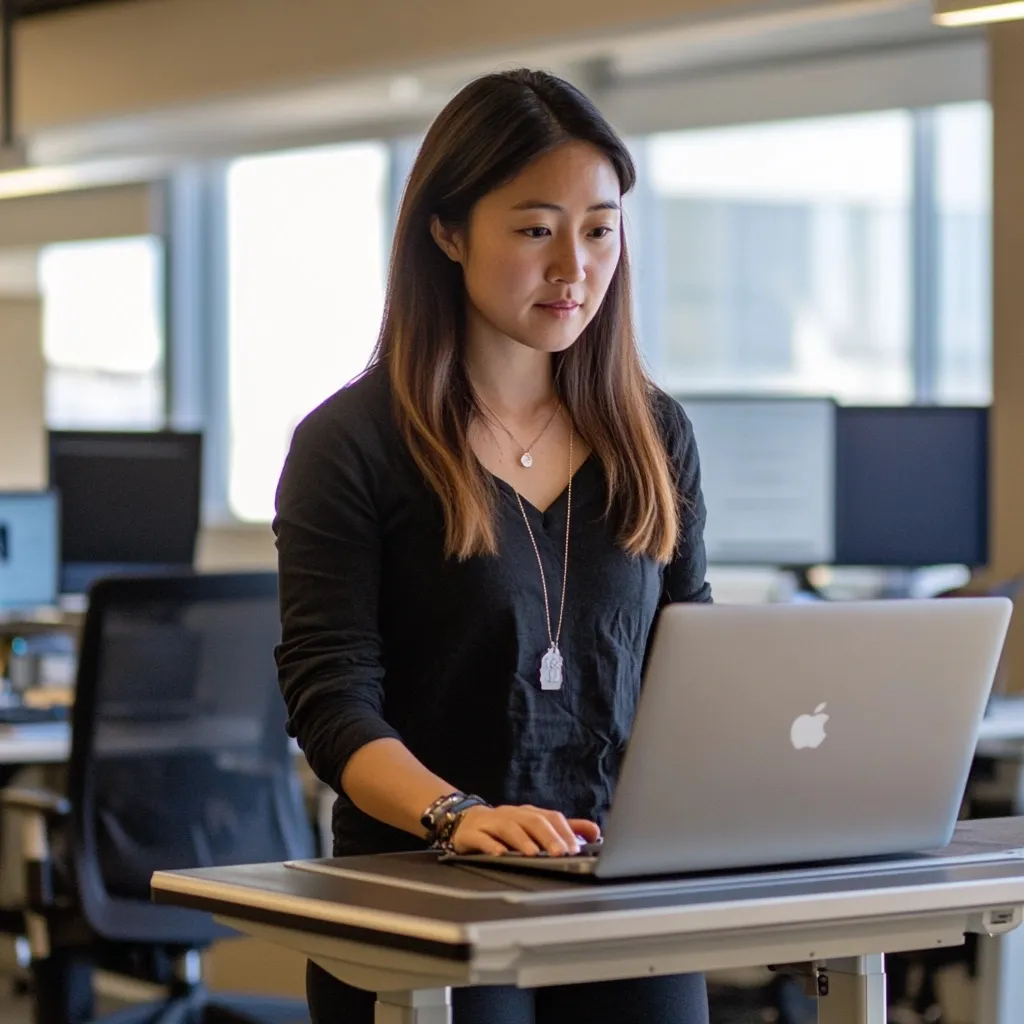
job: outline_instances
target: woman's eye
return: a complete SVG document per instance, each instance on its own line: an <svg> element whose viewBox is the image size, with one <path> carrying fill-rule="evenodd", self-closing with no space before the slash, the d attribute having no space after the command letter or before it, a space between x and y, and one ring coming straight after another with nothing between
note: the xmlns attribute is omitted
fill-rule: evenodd
<svg viewBox="0 0 1024 1024"><path fill-rule="evenodd" d="M592 237L599 239L603 239L613 232L613 228L606 226L601 226L594 229L591 233Z"/></svg>
<svg viewBox="0 0 1024 1024"><path fill-rule="evenodd" d="M521 233L531 238L541 238L551 234L549 228L537 226L523 229Z"/></svg>

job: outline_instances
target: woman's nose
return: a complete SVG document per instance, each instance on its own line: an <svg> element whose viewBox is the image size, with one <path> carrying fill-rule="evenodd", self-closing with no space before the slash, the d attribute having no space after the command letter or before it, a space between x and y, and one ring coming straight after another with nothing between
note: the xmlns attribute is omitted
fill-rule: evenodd
<svg viewBox="0 0 1024 1024"><path fill-rule="evenodd" d="M582 282L586 276L582 255L576 245L567 245L560 250L550 269L549 280L572 284Z"/></svg>

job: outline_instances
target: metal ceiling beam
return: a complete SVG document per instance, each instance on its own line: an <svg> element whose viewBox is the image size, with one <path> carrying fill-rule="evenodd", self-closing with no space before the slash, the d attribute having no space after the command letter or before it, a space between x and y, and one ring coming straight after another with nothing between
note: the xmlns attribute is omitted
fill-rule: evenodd
<svg viewBox="0 0 1024 1024"><path fill-rule="evenodd" d="M13 26L18 0L0 0L0 150L7 151L13 149L15 143L14 108L14 66Z"/></svg>

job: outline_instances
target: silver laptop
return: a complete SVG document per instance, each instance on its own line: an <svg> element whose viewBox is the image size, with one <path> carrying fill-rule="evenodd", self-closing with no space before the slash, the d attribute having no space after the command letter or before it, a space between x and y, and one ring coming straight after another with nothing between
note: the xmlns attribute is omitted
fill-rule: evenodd
<svg viewBox="0 0 1024 1024"><path fill-rule="evenodd" d="M462 855L444 859L518 869L565 872L605 879L834 861L939 849L951 842L980 726L1011 616L1011 603L1003 597L781 605L671 605L661 612L631 739L601 843L574 857Z"/></svg>

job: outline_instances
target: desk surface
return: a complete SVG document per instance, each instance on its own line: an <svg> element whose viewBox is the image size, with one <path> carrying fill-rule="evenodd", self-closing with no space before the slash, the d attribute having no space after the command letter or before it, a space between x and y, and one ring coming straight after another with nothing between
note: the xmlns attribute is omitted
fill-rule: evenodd
<svg viewBox="0 0 1024 1024"><path fill-rule="evenodd" d="M35 764L47 764L66 762L70 756L71 732L68 722L51 722L13 725L0 725L0 765Z"/></svg>
<svg viewBox="0 0 1024 1024"><path fill-rule="evenodd" d="M1010 912L1024 905L1024 818L962 823L947 851L892 862L611 884L551 879L437 863L435 854L402 854L320 861L318 867L342 871L334 874L275 864L157 873L152 880L155 901L212 912L226 918L274 928L311 933L466 962L501 948L640 940L660 934L706 936L715 933L828 925L833 932L837 922L862 923L895 915L925 917L1003 906Z"/></svg>
<svg viewBox="0 0 1024 1024"><path fill-rule="evenodd" d="M58 609L42 611L35 616L13 615L0 612L0 637L20 636L33 636L58 632L79 631L84 623L84 613L76 611L65 611Z"/></svg>
<svg viewBox="0 0 1024 1024"><path fill-rule="evenodd" d="M69 760L71 745L71 727L68 721L11 725L0 724L0 765L61 763ZM163 726L155 737L142 726L125 726L117 743L107 742L111 750L119 749L127 754L142 750L176 749L223 743L226 734L230 736L230 730L223 722L211 721L198 728L191 724L185 736ZM240 744L249 741L252 737L242 729L238 737ZM302 753L294 739L291 743L292 752L298 756Z"/></svg>

